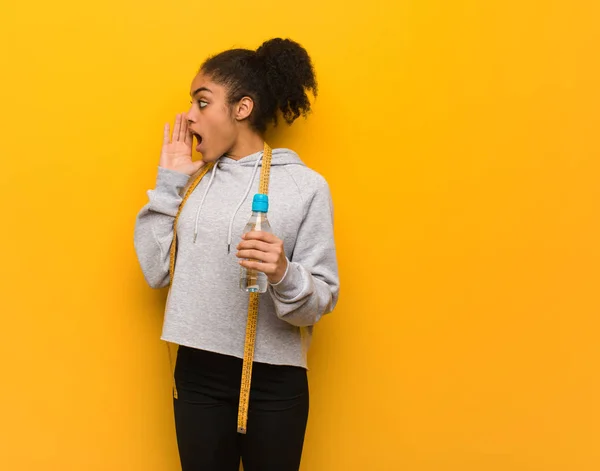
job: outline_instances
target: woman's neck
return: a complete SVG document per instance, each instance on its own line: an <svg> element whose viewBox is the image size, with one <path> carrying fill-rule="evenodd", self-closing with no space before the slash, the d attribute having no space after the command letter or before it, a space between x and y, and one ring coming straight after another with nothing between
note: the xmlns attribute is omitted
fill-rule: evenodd
<svg viewBox="0 0 600 471"><path fill-rule="evenodd" d="M264 138L253 131L246 130L239 133L235 144L229 151L225 153L225 156L234 160L239 160L242 158L260 151L264 150Z"/></svg>

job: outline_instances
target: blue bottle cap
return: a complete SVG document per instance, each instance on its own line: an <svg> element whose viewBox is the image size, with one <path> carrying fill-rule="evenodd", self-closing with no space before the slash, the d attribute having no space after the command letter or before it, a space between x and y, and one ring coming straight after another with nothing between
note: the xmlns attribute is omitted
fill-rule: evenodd
<svg viewBox="0 0 600 471"><path fill-rule="evenodd" d="M267 213L269 204L268 199L268 195L264 194L255 194L253 199L252 210L254 212L260 212Z"/></svg>

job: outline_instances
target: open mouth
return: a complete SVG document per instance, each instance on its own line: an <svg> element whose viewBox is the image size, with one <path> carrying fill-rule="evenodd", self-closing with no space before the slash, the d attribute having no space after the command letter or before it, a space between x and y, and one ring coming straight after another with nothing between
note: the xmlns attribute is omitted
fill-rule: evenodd
<svg viewBox="0 0 600 471"><path fill-rule="evenodd" d="M194 137L195 137L197 142L196 149L197 150L199 151L199 147L201 146L203 139L201 135L195 131L190 129L190 131Z"/></svg>

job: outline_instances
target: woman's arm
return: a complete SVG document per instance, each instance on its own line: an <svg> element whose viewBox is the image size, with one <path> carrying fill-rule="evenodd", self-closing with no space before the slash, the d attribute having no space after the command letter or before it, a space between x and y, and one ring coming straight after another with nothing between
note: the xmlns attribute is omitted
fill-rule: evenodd
<svg viewBox="0 0 600 471"><path fill-rule="evenodd" d="M338 299L339 287L338 271L333 230L333 208L329 188L326 181L321 177L317 188L307 205L304 217L298 232L293 253L288 260L283 249L283 241L276 236L265 232L255 231L245 234L238 247L237 257L241 259L240 263L245 267L259 270L267 274L269 281L269 291L274 302L278 317L296 326L307 326L315 324L323 315L332 311Z"/></svg>
<svg viewBox="0 0 600 471"><path fill-rule="evenodd" d="M339 291L339 280L333 226L333 206L329 186L323 178L311 201L309 201L305 216L298 233L295 246L284 276L277 284L270 284L269 290L275 303L277 316L295 326L306 326L315 324L322 316L332 311L337 303Z"/></svg>
<svg viewBox="0 0 600 471"><path fill-rule="evenodd" d="M147 283L153 288L162 288L169 284L169 277L170 249L173 236L173 226L175 217L182 199L180 192L189 181L189 175L180 172L159 167L155 189L147 191L149 201L141 210L137 216L134 234L134 244L139 263Z"/></svg>

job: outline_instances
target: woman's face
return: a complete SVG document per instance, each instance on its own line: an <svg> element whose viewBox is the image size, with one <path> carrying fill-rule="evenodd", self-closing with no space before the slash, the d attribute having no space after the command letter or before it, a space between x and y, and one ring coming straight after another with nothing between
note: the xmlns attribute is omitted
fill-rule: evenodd
<svg viewBox="0 0 600 471"><path fill-rule="evenodd" d="M233 147L238 137L238 127L235 119L232 115L232 108L227 101L226 88L212 81L201 72L194 79L191 84L190 95L192 99L190 108L187 114L190 131L195 135L197 143L196 150L202 154L202 160L206 162L214 162Z"/></svg>

